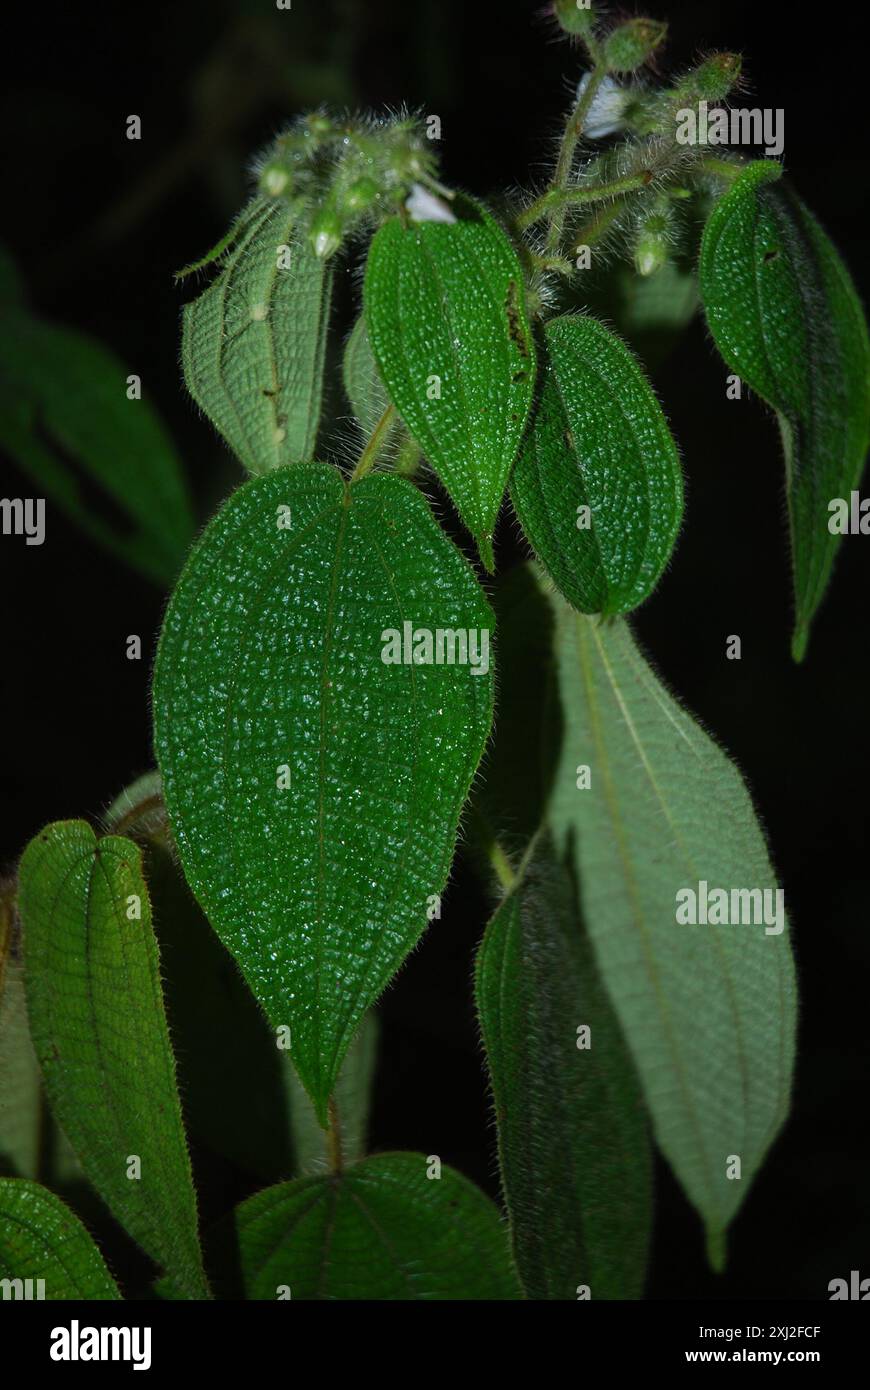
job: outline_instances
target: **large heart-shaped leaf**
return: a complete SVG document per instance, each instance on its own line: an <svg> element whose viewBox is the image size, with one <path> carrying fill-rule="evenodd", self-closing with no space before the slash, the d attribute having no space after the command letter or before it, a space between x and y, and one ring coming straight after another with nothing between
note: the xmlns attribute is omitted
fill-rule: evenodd
<svg viewBox="0 0 870 1390"><path fill-rule="evenodd" d="M183 310L182 361L187 389L251 474L259 474L285 463L307 462L314 454L321 409L324 360L332 282L332 266L315 255L296 225L296 212L285 199L256 198L246 213L234 245L224 258L218 279Z"/></svg>
<svg viewBox="0 0 870 1390"><path fill-rule="evenodd" d="M553 861L549 845L542 844L488 925L476 962L476 998L493 1091L502 1179L509 1212L515 1258L527 1296L537 1299L576 1299L581 1285L593 1299L639 1298L643 1286L651 1220L651 1150L637 1078L580 925L568 873Z"/></svg>
<svg viewBox="0 0 870 1390"><path fill-rule="evenodd" d="M420 492L392 475L375 475L349 487L332 467L278 470L239 489L216 517L192 554L167 611L154 680L155 736L166 801L185 873L213 926L234 955L275 1028L291 1028L293 1060L324 1124L328 1096L356 1027L418 939L450 867L459 816L491 726L493 690L489 645L493 616L465 560L436 524Z"/></svg>
<svg viewBox="0 0 870 1390"><path fill-rule="evenodd" d="M28 846L21 861L19 907L22 921L27 998L33 1041L54 1115L68 1137L86 1175L126 1230L190 1298L208 1296L198 1242L196 1204L175 1078L175 1066L165 1018L150 904L138 847L121 836L98 838L84 821L68 821L46 827Z"/></svg>
<svg viewBox="0 0 870 1390"><path fill-rule="evenodd" d="M492 533L531 404L535 372L535 351L526 315L523 274L514 250L493 218L470 199L456 199L454 222L402 222L395 218L382 225L371 244L365 276L365 316L371 344L390 398L451 496L462 519L476 539L484 564L493 569Z"/></svg>
<svg viewBox="0 0 870 1390"><path fill-rule="evenodd" d="M303 1179L264 1190L240 1205L233 1217L244 1296L250 1299L503 1300L521 1297L510 1259L507 1231L495 1206L470 1182L432 1156L408 1153L382 1154L325 1177Z"/></svg>
<svg viewBox="0 0 870 1390"><path fill-rule="evenodd" d="M551 321L546 327L546 357L540 401L512 478L511 497L521 525L537 555L566 598L582 612L608 614L627 612L643 601L653 589L671 553L682 516L682 477L677 450L659 405L631 351L597 320L574 314Z"/></svg>
<svg viewBox="0 0 870 1390"><path fill-rule="evenodd" d="M4 1281L4 1297L43 1297L47 1300L116 1300L120 1298L118 1289L89 1233L70 1209L50 1191L34 1182L17 1179L0 1179L0 1277ZM7 1295L5 1290L6 1280L21 1281L22 1289ZM28 1292L27 1281L33 1281Z"/></svg>
<svg viewBox="0 0 870 1390"><path fill-rule="evenodd" d="M573 861L583 913L600 971L636 1064L659 1143L708 1228L713 1258L721 1258L721 1234L739 1207L788 1111L794 1050L795 980L783 902L748 792L734 764L672 698L641 657L624 622L599 625L579 615L555 596L559 690L564 718L564 736L549 809L558 852Z"/></svg>
<svg viewBox="0 0 870 1390"><path fill-rule="evenodd" d="M715 207L704 232L700 267L701 291L708 322L718 349L729 366L777 412L785 457L796 610L792 649L796 661L804 657L811 622L825 592L841 535L831 528L830 502L840 498L848 508L851 490L858 486L870 442L870 343L863 311L846 268L829 239L801 200L779 180L781 166L763 161L749 165Z"/></svg>

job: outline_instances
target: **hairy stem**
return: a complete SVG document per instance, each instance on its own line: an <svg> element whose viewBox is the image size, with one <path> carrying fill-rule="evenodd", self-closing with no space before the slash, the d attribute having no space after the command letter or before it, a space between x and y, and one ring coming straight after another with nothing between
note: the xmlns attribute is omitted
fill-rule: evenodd
<svg viewBox="0 0 870 1390"><path fill-rule="evenodd" d="M358 460L351 477L351 482L357 482L371 471L385 442L396 416L396 411L393 405L389 404L378 421Z"/></svg>
<svg viewBox="0 0 870 1390"><path fill-rule="evenodd" d="M340 1123L337 1106L334 1097L330 1097L328 1104L329 1125L326 1134L327 1153L330 1169L334 1173L341 1173L343 1166L343 1158Z"/></svg>

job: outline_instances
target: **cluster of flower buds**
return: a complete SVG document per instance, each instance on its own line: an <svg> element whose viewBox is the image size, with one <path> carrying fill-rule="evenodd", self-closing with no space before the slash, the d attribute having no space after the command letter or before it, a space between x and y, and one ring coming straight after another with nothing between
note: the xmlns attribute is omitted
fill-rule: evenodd
<svg viewBox="0 0 870 1390"><path fill-rule="evenodd" d="M346 237L367 221L373 224L394 212L417 185L441 192L436 180L437 160L423 124L418 119L402 116L392 119L335 119L319 111L302 118L279 137L257 166L260 193L269 198L283 198L296 207L301 221L306 222L309 241L316 255L325 259L335 254Z"/></svg>

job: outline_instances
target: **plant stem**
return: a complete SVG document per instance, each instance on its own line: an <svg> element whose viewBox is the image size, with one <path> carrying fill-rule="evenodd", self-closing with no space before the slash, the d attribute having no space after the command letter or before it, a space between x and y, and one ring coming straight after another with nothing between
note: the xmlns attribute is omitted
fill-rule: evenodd
<svg viewBox="0 0 870 1390"><path fill-rule="evenodd" d="M593 68L588 81L567 123L562 139L550 192L564 190L570 176L576 147L585 125L590 108L606 74L606 68L599 62ZM564 213L560 208L551 216L546 245L547 252L553 254L560 243L564 222Z"/></svg>
<svg viewBox="0 0 870 1390"><path fill-rule="evenodd" d="M742 171L745 166L743 161L735 162L710 156L704 158L701 162L701 168L706 172L732 182Z"/></svg>
<svg viewBox="0 0 870 1390"><path fill-rule="evenodd" d="M335 1174L341 1173L343 1166L343 1160L340 1123L337 1106L334 1097L330 1097L328 1104L329 1124L326 1134L327 1153L330 1169Z"/></svg>
<svg viewBox="0 0 870 1390"><path fill-rule="evenodd" d="M640 173L625 176L607 183L579 185L573 187L549 190L516 219L518 228L523 230L553 209L561 212L568 204L588 204L605 201L648 186L653 176L650 170L645 170ZM552 254L555 250L548 237L547 254ZM557 224L555 216L551 222L550 232ZM561 225L559 225L559 237L561 237Z"/></svg>
<svg viewBox="0 0 870 1390"><path fill-rule="evenodd" d="M378 421L358 460L350 479L351 483L357 482L371 470L375 463L396 416L396 411L393 405L389 404Z"/></svg>
<svg viewBox="0 0 870 1390"><path fill-rule="evenodd" d="M501 845L488 819L477 805L472 805L470 815L472 836L482 854L488 862L500 886L507 892L512 891L517 881L517 875L506 852Z"/></svg>

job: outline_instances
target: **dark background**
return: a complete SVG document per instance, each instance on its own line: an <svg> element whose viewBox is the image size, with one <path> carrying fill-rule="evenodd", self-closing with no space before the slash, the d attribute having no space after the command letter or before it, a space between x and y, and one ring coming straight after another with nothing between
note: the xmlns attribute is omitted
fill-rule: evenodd
<svg viewBox="0 0 870 1390"><path fill-rule="evenodd" d="M246 194L245 162L290 116L313 105L379 107L407 102L442 116L444 179L481 193L543 173L579 64L535 5L459 0L295 0L288 14L267 1L189 0L182 5L19 6L15 59L0 101L6 208L3 238L23 270L37 311L103 339L143 380L145 393L164 416L191 477L200 522L206 519L241 476L185 394L177 364L180 306L192 291L173 285L172 272L216 242ZM688 510L674 563L635 625L665 679L735 756L752 786L790 906L803 1000L795 1111L733 1228L728 1272L718 1280L705 1267L699 1222L660 1163L651 1297L827 1298L827 1283L855 1268L870 1277L866 1032L868 966L865 801L868 774L866 604L870 541L847 536L802 668L789 661L790 587L781 460L775 422L757 401L726 402L724 370L698 322L653 377L684 455ZM4 741L2 862L12 864L30 836L51 818L99 815L119 789L151 765L147 679L165 596L95 548L48 504L48 539L42 548L2 543ZM866 296L865 40L843 7L799 7L779 0L681 4L656 0L642 11L669 20L672 34L661 67L672 72L713 48L742 50L750 86L741 104L785 108L785 162L798 190L819 214ZM496 1193L493 1135L471 1005L471 964L488 903L471 868L459 858L443 913L386 996L371 1146L435 1152ZM2 495L32 496L27 480L4 462ZM357 283L347 268L338 306L349 324ZM125 637L142 633L149 660L125 660ZM742 635L743 661L725 661L725 638ZM499 553L506 564L520 554L508 526ZM125 139L125 118L142 116L143 140Z"/></svg>

